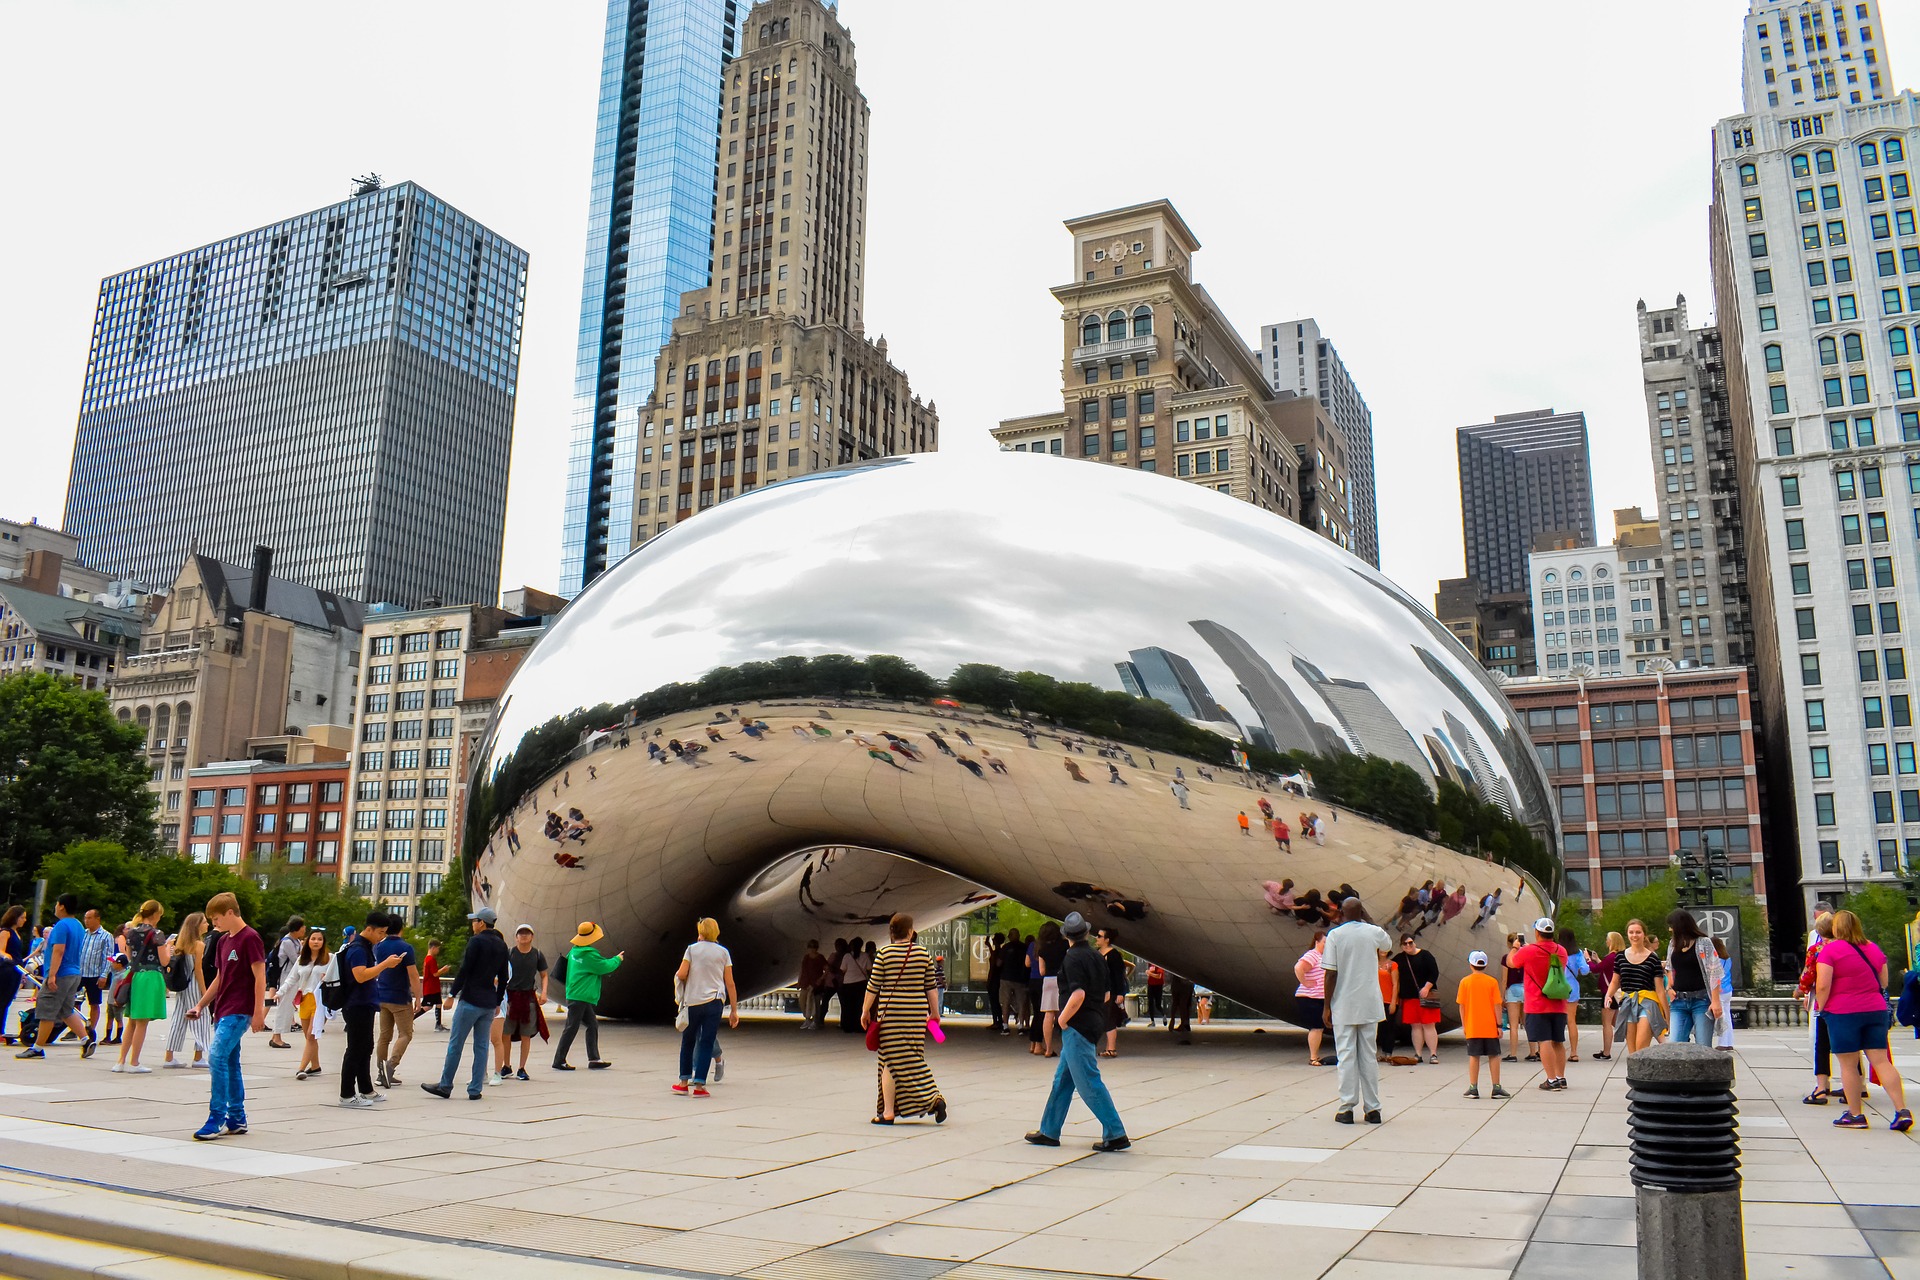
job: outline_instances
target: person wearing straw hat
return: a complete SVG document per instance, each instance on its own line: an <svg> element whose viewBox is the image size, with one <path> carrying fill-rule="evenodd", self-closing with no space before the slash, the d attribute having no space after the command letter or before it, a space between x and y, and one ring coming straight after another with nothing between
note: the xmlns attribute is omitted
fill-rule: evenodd
<svg viewBox="0 0 1920 1280"><path fill-rule="evenodd" d="M575 1069L565 1060L577 1032L584 1028L590 1069L604 1069L612 1064L599 1056L597 1007L601 994L601 977L618 969L624 958L624 951L611 958L602 956L595 947L605 934L593 921L582 921L571 942L566 961L565 993L568 1018L557 1044L553 1069L563 1071Z"/></svg>

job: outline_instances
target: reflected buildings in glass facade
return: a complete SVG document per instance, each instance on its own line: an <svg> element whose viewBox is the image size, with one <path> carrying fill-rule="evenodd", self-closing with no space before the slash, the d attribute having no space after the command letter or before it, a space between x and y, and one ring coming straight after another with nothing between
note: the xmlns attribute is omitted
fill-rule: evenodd
<svg viewBox="0 0 1920 1280"><path fill-rule="evenodd" d="M525 252L414 183L401 183L111 276L101 283L76 436L65 520L87 564L154 586L172 582L191 549L238 562L266 544L284 576L323 591L364 600L491 599L497 592L527 264Z"/></svg>
<svg viewBox="0 0 1920 1280"><path fill-rule="evenodd" d="M683 293L707 286L713 234L718 125L725 71L738 47L739 16L749 7L743 0L610 0L601 74L563 524L561 593L570 596L627 552L640 412L653 388L655 356L666 342Z"/></svg>

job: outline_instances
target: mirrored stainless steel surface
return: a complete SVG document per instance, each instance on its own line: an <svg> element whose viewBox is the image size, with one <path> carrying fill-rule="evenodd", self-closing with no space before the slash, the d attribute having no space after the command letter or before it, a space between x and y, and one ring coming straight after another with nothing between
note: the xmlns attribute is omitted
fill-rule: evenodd
<svg viewBox="0 0 1920 1280"><path fill-rule="evenodd" d="M1313 926L1271 906L1263 884L1293 879L1296 894L1352 886L1384 924L1409 888L1429 879L1467 888L1469 909L1426 930L1449 994L1473 946L1498 951L1502 931L1529 923L1546 905L1513 871L1399 833L1235 768L1232 745L1378 755L1462 784L1557 843L1547 789L1523 730L1486 674L1415 601L1376 571L1300 526L1222 494L1126 469L1025 454L934 454L826 472L752 492L652 540L591 586L552 625L511 681L476 763L463 855L474 894L554 944L591 918L630 959L605 985L604 1012L653 1016L669 1010L672 971L700 915L719 917L743 994L792 982L807 938L883 937L886 916L902 908L931 924L1004 894L1057 916L1076 908L1121 928L1123 947L1276 1016L1293 1013L1294 967ZM1046 679L1085 687L1046 692L1062 723L1028 716ZM1475 931L1473 904L1503 888L1500 917ZM1268 833L1261 798L1292 828L1290 853ZM1324 844L1298 828L1301 814L1324 818Z"/></svg>

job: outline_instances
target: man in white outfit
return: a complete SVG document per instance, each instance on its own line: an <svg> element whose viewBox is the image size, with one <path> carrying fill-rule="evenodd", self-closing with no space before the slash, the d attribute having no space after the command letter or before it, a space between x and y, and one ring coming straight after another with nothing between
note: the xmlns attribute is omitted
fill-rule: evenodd
<svg viewBox="0 0 1920 1280"><path fill-rule="evenodd" d="M1364 1107L1366 1123L1381 1124L1378 1063L1374 1050L1377 1025L1387 1016L1377 977L1380 961L1391 952L1392 940L1384 930L1369 921L1359 897L1349 897L1342 902L1343 923L1327 934L1322 964L1325 981L1324 1021L1335 1037L1340 1108L1335 1117L1337 1123L1354 1124L1356 1106Z"/></svg>

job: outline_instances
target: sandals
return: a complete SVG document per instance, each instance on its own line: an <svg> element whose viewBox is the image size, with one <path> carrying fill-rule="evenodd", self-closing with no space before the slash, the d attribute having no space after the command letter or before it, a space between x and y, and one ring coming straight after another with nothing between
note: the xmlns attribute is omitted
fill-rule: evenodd
<svg viewBox="0 0 1920 1280"><path fill-rule="evenodd" d="M1801 1100L1804 1104L1825 1106L1834 1093L1831 1089L1816 1088Z"/></svg>
<svg viewBox="0 0 1920 1280"><path fill-rule="evenodd" d="M1580 1061L1580 1057L1577 1055L1571 1055L1568 1059L1569 1062L1576 1062Z"/></svg>
<svg viewBox="0 0 1920 1280"><path fill-rule="evenodd" d="M1308 1065L1316 1067L1324 1066L1325 1064L1322 1059L1310 1058L1308 1064Z"/></svg>
<svg viewBox="0 0 1920 1280"><path fill-rule="evenodd" d="M1608 1052L1601 1052L1591 1055L1595 1060L1610 1060L1612 1055Z"/></svg>
<svg viewBox="0 0 1920 1280"><path fill-rule="evenodd" d="M1106 1058L1117 1058L1117 1051L1107 1050L1109 1051L1101 1051L1100 1056Z"/></svg>

